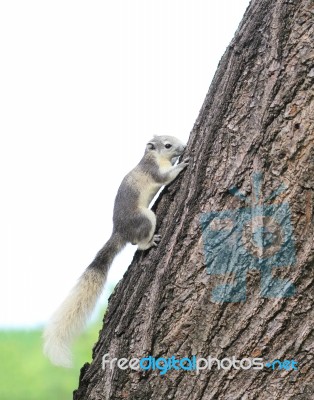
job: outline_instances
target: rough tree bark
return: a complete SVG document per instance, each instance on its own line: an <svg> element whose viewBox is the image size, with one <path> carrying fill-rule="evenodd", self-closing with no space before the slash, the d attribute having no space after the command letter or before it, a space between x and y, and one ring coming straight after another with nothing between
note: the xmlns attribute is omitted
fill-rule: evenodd
<svg viewBox="0 0 314 400"><path fill-rule="evenodd" d="M314 109L314 0L253 0L232 42L224 54L191 134L185 156L191 156L190 167L162 195L155 206L158 220L158 231L163 238L158 248L136 254L132 263L111 297L103 328L93 352L93 361L82 368L79 386L74 395L76 400L131 399L309 399L314 397L313 350L313 269ZM107 352L112 357L140 358L149 355L157 357L216 357L221 360L226 357L260 357L265 361L295 359L298 370L265 368L261 370L221 369L204 370L197 374L193 371L172 370L161 376L158 371L141 371L101 368L102 358ZM242 243L243 268L233 261L236 253L229 257L230 235L218 236L229 229L232 217L247 214L251 208L252 226L242 235L249 243ZM273 258L274 268L255 262L271 256L264 241L262 254L255 251L249 236L256 233L254 224L273 236L279 258ZM214 222L210 218L213 212L232 212L222 225L218 214ZM230 292L218 292L219 285L230 283L235 289ZM283 246L289 225L294 233ZM257 215L263 200L265 216ZM275 286L286 281L285 288ZM241 251L241 244L232 251ZM210 229L216 232L212 237Z"/></svg>

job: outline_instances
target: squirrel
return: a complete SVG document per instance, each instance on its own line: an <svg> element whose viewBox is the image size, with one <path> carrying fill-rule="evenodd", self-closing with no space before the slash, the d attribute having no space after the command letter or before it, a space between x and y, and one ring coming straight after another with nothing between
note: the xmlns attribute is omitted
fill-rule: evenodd
<svg viewBox="0 0 314 400"><path fill-rule="evenodd" d="M116 195L113 213L113 230L110 238L98 253L93 261L85 270L68 296L52 316L44 331L44 352L53 364L68 367L72 366L70 346L73 340L82 330L92 312L105 284L110 265L115 257L128 242L138 246L138 250L146 250L153 246L157 246L161 239L160 235L155 234L156 224L156 216L149 206L154 197L162 186L167 185L175 179L188 165L188 157L176 165L176 162L187 146L173 136L155 136L147 143L144 155L137 166L124 177Z"/></svg>

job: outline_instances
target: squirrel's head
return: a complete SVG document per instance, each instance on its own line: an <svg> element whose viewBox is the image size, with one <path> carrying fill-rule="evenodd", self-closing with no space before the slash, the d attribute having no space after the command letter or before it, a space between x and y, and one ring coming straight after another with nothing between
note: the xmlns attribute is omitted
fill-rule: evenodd
<svg viewBox="0 0 314 400"><path fill-rule="evenodd" d="M172 136L162 135L164 136L154 136L154 138L147 143L146 148L146 152L144 153L154 152L170 161L179 156L185 151L186 145L178 139Z"/></svg>

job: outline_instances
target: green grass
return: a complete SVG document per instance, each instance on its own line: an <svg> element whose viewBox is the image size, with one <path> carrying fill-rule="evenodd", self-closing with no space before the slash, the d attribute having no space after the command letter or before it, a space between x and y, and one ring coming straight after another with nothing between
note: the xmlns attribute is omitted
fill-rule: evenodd
<svg viewBox="0 0 314 400"><path fill-rule="evenodd" d="M74 368L70 369L52 366L42 353L42 330L36 330L24 331L20 330L6 330L0 331L0 400L70 400L73 398L72 393L78 386L79 372L85 362L90 362L93 345L97 340L102 323L99 321L94 324L84 333L80 336L73 346L74 364Z"/></svg>

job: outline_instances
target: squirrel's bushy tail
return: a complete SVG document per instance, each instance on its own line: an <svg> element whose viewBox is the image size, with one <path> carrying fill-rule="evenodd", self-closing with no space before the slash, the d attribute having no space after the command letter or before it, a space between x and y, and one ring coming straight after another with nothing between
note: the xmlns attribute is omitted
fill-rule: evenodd
<svg viewBox="0 0 314 400"><path fill-rule="evenodd" d="M104 286L110 266L114 258L120 250L124 247L125 243L118 234L112 234L112 236L96 256L94 260L84 272L68 296L59 307L53 315L44 331L44 352L54 364L66 367L70 367L72 364L70 346L74 337L79 334L84 327L95 306Z"/></svg>

